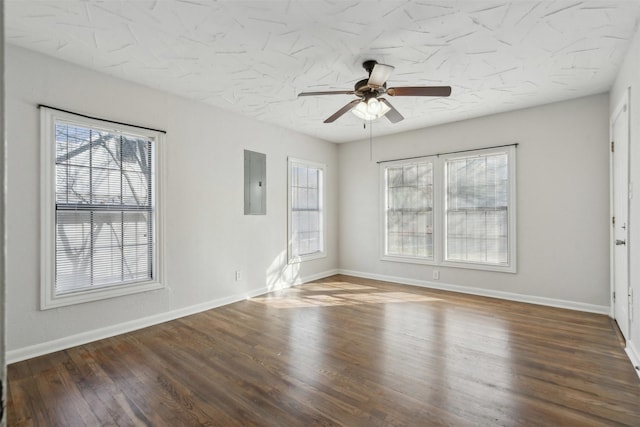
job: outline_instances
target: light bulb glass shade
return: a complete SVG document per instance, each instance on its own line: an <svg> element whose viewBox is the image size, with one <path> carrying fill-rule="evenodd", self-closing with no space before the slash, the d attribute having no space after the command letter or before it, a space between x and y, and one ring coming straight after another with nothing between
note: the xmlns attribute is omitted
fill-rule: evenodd
<svg viewBox="0 0 640 427"><path fill-rule="evenodd" d="M374 88L383 86L391 74L395 67L389 65L381 64L376 64L371 72L368 82L369 86Z"/></svg>
<svg viewBox="0 0 640 427"><path fill-rule="evenodd" d="M371 98L365 102L364 100L357 104L351 111L358 117L364 120L371 121L379 118L384 116L390 109L386 104L379 101L375 98Z"/></svg>
<svg viewBox="0 0 640 427"><path fill-rule="evenodd" d="M380 112L381 107L381 104L376 98L372 97L367 102L367 112L372 115L375 115Z"/></svg>

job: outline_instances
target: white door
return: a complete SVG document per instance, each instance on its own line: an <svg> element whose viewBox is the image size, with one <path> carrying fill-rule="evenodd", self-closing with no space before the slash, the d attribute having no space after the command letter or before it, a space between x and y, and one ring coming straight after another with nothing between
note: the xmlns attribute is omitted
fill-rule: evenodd
<svg viewBox="0 0 640 427"><path fill-rule="evenodd" d="M613 305L613 315L625 339L629 339L629 286L629 271L628 267L629 255L629 225L628 220L629 186L628 182L629 166L629 121L628 92L625 92L625 96L611 118L611 134L614 145L612 153L612 223L612 273L614 298Z"/></svg>

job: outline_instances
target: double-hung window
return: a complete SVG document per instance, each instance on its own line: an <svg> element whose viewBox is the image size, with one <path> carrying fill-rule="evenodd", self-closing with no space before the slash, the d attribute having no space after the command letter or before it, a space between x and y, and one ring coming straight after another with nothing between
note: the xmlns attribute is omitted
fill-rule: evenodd
<svg viewBox="0 0 640 427"><path fill-rule="evenodd" d="M507 152L494 152L466 157L452 156L444 157L445 195L444 239L445 243L444 257L446 261L471 263L483 265L506 266L510 265L509 236L509 213L515 203L510 199L509 170L509 156Z"/></svg>
<svg viewBox="0 0 640 427"><path fill-rule="evenodd" d="M388 260L512 272L516 271L516 245L515 146L508 146L381 163L381 173L383 233L382 259Z"/></svg>
<svg viewBox="0 0 640 427"><path fill-rule="evenodd" d="M434 214L434 165L433 158L423 158L410 161L403 161L387 164L384 170L385 206L385 256L429 261L434 261L434 241L433 236Z"/></svg>
<svg viewBox="0 0 640 427"><path fill-rule="evenodd" d="M42 242L42 294L41 305L43 309L161 288L160 273L158 187L158 155L163 136L162 132L112 123L42 107Z"/></svg>
<svg viewBox="0 0 640 427"><path fill-rule="evenodd" d="M289 158L288 163L288 253L289 262L296 262L325 257L325 226L324 193L325 165L319 163Z"/></svg>

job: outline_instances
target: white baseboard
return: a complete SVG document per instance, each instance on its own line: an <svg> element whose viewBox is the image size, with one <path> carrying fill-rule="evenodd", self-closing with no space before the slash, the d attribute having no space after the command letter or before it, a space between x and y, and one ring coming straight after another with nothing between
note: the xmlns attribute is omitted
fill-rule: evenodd
<svg viewBox="0 0 640 427"><path fill-rule="evenodd" d="M10 364L57 351L66 349L98 340L111 337L198 313L268 293L270 289L265 286L250 291L221 298L142 318L81 333L58 339L37 344L13 350L7 351L6 356L6 363ZM282 287L293 286L338 274L338 270L331 270L303 277L299 277Z"/></svg>
<svg viewBox="0 0 640 427"><path fill-rule="evenodd" d="M627 341L625 351L635 369L637 375L640 377L640 351L636 347L633 341Z"/></svg>
<svg viewBox="0 0 640 427"><path fill-rule="evenodd" d="M561 308L607 315L609 314L609 307L578 302L541 297L494 290L449 284L448 283L423 280L376 274L340 269L340 274L385 281L436 289L490 297L508 300Z"/></svg>

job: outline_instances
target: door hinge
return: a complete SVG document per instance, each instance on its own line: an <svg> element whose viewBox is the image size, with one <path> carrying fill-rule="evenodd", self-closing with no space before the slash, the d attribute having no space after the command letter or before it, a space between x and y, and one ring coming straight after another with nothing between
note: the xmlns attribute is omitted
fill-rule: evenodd
<svg viewBox="0 0 640 427"><path fill-rule="evenodd" d="M612 216L612 225L615 225L615 216Z"/></svg>
<svg viewBox="0 0 640 427"><path fill-rule="evenodd" d="M611 141L611 152L614 152L614 141Z"/></svg>
<svg viewBox="0 0 640 427"><path fill-rule="evenodd" d="M616 294L614 290L613 295L613 300L615 303L616 298Z"/></svg>

